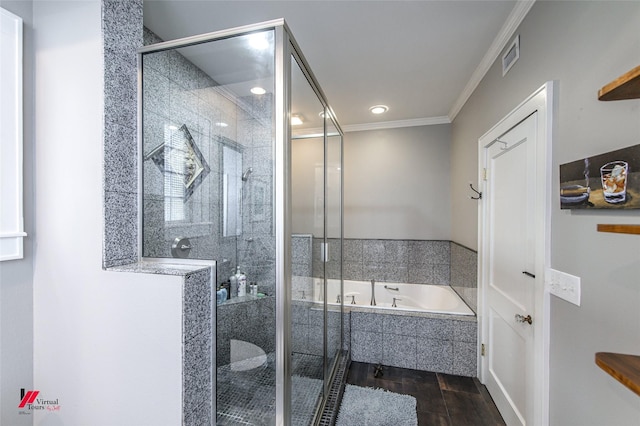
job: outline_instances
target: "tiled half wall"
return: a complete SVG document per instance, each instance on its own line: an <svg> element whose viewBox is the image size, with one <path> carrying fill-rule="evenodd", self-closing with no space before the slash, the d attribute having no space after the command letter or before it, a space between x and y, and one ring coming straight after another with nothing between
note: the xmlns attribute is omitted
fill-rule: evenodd
<svg viewBox="0 0 640 426"><path fill-rule="evenodd" d="M351 325L351 358L355 361L450 374L473 377L477 376L477 317L440 316L416 316L352 311L350 315Z"/></svg>

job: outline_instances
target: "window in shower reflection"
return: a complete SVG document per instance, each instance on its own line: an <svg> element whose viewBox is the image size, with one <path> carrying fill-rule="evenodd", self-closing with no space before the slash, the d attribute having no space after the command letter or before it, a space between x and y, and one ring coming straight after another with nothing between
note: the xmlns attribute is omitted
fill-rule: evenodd
<svg viewBox="0 0 640 426"><path fill-rule="evenodd" d="M179 129L176 125L164 124L164 142L145 156L145 161L150 159L158 167L164 178L164 185L165 221L181 221L186 219L185 212L185 203L211 171L209 166L192 137L187 127L183 124Z"/></svg>
<svg viewBox="0 0 640 426"><path fill-rule="evenodd" d="M222 163L223 177L222 181L223 209L223 221L222 228L224 237L233 236L238 236L242 234L242 184L243 180L242 163L242 152L226 143L223 147Z"/></svg>

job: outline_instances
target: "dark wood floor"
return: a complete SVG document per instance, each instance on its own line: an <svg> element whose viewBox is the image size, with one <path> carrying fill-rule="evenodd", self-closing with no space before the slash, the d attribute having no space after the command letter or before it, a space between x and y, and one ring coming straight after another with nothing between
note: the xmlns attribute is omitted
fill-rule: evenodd
<svg viewBox="0 0 640 426"><path fill-rule="evenodd" d="M397 393L411 395L416 397L417 403L418 426L486 426L505 425L499 413L485 387L475 378L464 377L392 367L383 367L383 375L379 377L374 377L375 365L366 363L352 362L348 374L347 383L359 386L380 388Z"/></svg>

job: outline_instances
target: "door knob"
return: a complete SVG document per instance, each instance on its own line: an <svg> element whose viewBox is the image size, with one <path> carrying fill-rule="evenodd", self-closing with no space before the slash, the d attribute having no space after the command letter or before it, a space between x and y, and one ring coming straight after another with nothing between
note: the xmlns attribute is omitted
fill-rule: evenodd
<svg viewBox="0 0 640 426"><path fill-rule="evenodd" d="M532 324L532 319L531 315L527 315L526 317L519 314L516 314L515 317L516 322Z"/></svg>

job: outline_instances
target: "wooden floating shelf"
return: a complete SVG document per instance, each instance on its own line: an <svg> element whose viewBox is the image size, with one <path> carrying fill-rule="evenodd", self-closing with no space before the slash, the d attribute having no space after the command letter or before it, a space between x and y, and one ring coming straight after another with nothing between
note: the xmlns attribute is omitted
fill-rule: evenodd
<svg viewBox="0 0 640 426"><path fill-rule="evenodd" d="M612 224L597 224L597 231L600 232L623 233L626 234L640 234L640 225L634 225Z"/></svg>
<svg viewBox="0 0 640 426"><path fill-rule="evenodd" d="M600 352L595 354L595 361L598 366L617 380L635 393L640 396L640 356L614 353Z"/></svg>
<svg viewBox="0 0 640 426"><path fill-rule="evenodd" d="M602 101L610 101L632 99L636 99L640 98L640 66L638 66L614 80L600 89L598 93L598 99Z"/></svg>

